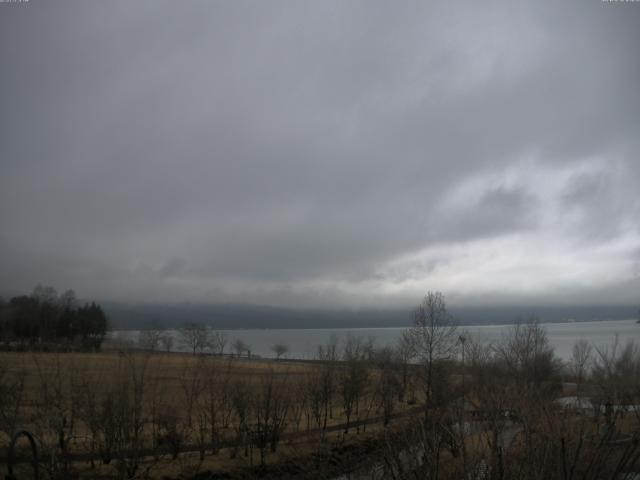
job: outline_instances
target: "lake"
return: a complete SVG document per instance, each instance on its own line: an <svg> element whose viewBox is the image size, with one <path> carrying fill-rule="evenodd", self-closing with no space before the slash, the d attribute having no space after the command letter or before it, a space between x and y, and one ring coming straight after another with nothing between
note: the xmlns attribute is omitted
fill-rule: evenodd
<svg viewBox="0 0 640 480"><path fill-rule="evenodd" d="M250 346L252 354L264 357L274 357L270 347L278 342L289 346L288 358L313 359L319 345L326 344L334 334L343 345L348 335L358 336L365 339L372 338L377 346L393 345L407 328L390 327L386 328L317 329L266 329L222 330L228 338L226 351L230 351L230 346L236 339L240 339ZM634 320L614 320L610 321L577 322L569 323L546 323L541 325L546 329L548 338L560 358L567 359L571 356L573 344L582 337L595 346L611 344L617 334L621 343L626 343L630 338L640 343L640 325ZM483 325L481 326L459 326L460 333L467 332L473 337L484 342L494 342L499 340L513 325ZM114 335L134 341L138 338L139 331L115 331ZM174 351L185 351L180 345L177 331L170 330L171 335L175 336Z"/></svg>

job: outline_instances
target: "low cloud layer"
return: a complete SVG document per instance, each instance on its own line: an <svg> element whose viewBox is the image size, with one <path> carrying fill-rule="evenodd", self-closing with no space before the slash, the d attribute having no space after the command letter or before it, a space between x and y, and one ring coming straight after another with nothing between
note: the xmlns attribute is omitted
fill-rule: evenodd
<svg viewBox="0 0 640 480"><path fill-rule="evenodd" d="M101 2L31 2L0 4L0 272L0 291L9 294L30 289L39 282L77 290L80 296L114 300L236 302L302 307L389 306L413 305L427 289L442 290L454 304L575 304L640 302L640 107L639 4L614 2L378 2L171 2L158 0Z"/></svg>

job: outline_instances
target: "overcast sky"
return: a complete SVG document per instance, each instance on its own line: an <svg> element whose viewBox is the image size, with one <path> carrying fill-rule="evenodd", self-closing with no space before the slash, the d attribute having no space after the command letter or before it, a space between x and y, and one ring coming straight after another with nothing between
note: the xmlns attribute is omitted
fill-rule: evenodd
<svg viewBox="0 0 640 480"><path fill-rule="evenodd" d="M637 304L640 297L640 3L581 1L482 2L266 1L34 1L0 4L0 292L30 291L37 282L76 290L80 297L110 300L237 302L302 307L393 307L416 304L427 290L442 290L450 304Z"/></svg>

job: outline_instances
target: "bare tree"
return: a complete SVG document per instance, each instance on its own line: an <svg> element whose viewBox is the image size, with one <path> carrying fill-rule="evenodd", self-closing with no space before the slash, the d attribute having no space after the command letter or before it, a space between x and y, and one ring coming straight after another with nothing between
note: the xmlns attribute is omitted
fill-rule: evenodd
<svg viewBox="0 0 640 480"><path fill-rule="evenodd" d="M536 318L532 317L525 323L516 323L495 347L497 356L511 372L512 377L519 382L530 385L537 385L546 380L559 369L560 365L558 360L555 356L553 348L549 343L545 329L541 326Z"/></svg>
<svg viewBox="0 0 640 480"><path fill-rule="evenodd" d="M579 339L574 345L572 351L572 356L570 362L571 371L575 379L577 392L579 395L581 385L584 380L588 370L588 367L592 357L592 348L586 339Z"/></svg>
<svg viewBox="0 0 640 480"><path fill-rule="evenodd" d="M401 336L396 345L395 351L395 355L400 373L400 379L398 391L398 399L400 402L404 401L409 387L410 379L410 364L415 354L412 344L410 332L404 331Z"/></svg>
<svg viewBox="0 0 640 480"><path fill-rule="evenodd" d="M66 309L69 310L76 308L78 305L77 297L73 289L68 289L59 296L58 301L59 306L64 310Z"/></svg>
<svg viewBox="0 0 640 480"><path fill-rule="evenodd" d="M320 431L320 440L324 442L329 418L332 418L332 410L333 398L336 392L336 386L337 352L338 340L337 336L332 335L327 344L318 346L316 358L318 364L307 373L304 384L305 401L307 420L307 429L310 429L311 420L313 420L316 426Z"/></svg>
<svg viewBox="0 0 640 480"><path fill-rule="evenodd" d="M278 360L279 360L281 356L285 355L289 350L289 349L288 345L281 343L275 343L271 348L271 350L275 353L277 361Z"/></svg>
<svg viewBox="0 0 640 480"><path fill-rule="evenodd" d="M321 383L323 392L323 399L326 403L325 413L327 413L329 418L333 419L333 404L334 394L336 389L335 374L337 366L339 338L333 333L326 344L318 346L316 359L322 362L321 375Z"/></svg>
<svg viewBox="0 0 640 480"><path fill-rule="evenodd" d="M140 331L138 339L138 343L141 348L154 352L160 347L161 340L163 333L163 331L157 321L154 321L144 329Z"/></svg>
<svg viewBox="0 0 640 480"><path fill-rule="evenodd" d="M428 409L431 405L434 395L434 382L440 373L436 371L442 361L451 359L455 353L456 337L456 327L447 311L445 300L441 292L435 292L429 291L414 313L414 324L410 329L408 333L413 350L422 367L425 396L425 408Z"/></svg>
<svg viewBox="0 0 640 480"><path fill-rule="evenodd" d="M218 330L212 330L210 333L210 348L214 354L222 356L228 341L227 335L223 332Z"/></svg>
<svg viewBox="0 0 640 480"><path fill-rule="evenodd" d="M287 392L288 388L288 376L274 373L271 369L266 375L262 375L259 383L251 395L252 407L255 422L251 427L252 442L257 446L260 452L261 465L264 466L267 447L275 453L283 430L290 402L290 398Z"/></svg>
<svg viewBox="0 0 640 480"><path fill-rule="evenodd" d="M51 477L63 477L70 474L69 465L70 443L76 432L78 419L75 399L77 395L77 389L75 384L78 374L79 365L74 362L70 364L63 364L63 360L59 354L45 362L41 362L38 356L33 356L37 371L37 391L34 404L34 425L37 435L41 439L40 447L49 458L45 467Z"/></svg>
<svg viewBox="0 0 640 480"><path fill-rule="evenodd" d="M174 340L173 335L172 337L170 333L166 332L160 337L160 342L165 352L169 353L172 349L173 348Z"/></svg>
<svg viewBox="0 0 640 480"><path fill-rule="evenodd" d="M333 333L325 345L319 345L317 349L317 359L321 361L328 362L335 362L338 358L338 347L339 341L338 337Z"/></svg>
<svg viewBox="0 0 640 480"><path fill-rule="evenodd" d="M15 433L18 424L23 421L22 414L24 396L26 371L11 372L5 365L0 365L0 432L4 433L8 440Z"/></svg>
<svg viewBox="0 0 640 480"><path fill-rule="evenodd" d="M306 378L305 385L307 412L307 428L310 428L310 420L313 419L315 425L320 431L320 439L324 441L329 415L329 410L330 398L333 394L334 385L332 380L330 371L323 367L318 367L307 373Z"/></svg>
<svg viewBox="0 0 640 480"><path fill-rule="evenodd" d="M192 351L193 354L202 353L210 344L210 330L203 324L196 322L185 322L179 332L182 345Z"/></svg>
<svg viewBox="0 0 640 480"><path fill-rule="evenodd" d="M200 460L204 459L207 430L206 411L202 407L205 399L206 381L206 371L208 370L205 357L200 357L193 361L186 360L184 364L180 380L184 410L184 421L181 426L180 436L184 441L188 441L195 436L196 441L199 448L200 456Z"/></svg>
<svg viewBox="0 0 640 480"><path fill-rule="evenodd" d="M593 364L593 376L598 382L610 401L618 403L624 401L631 402L640 396L640 347L633 339L629 340L622 346L617 335L611 345L603 345L595 347L596 353Z"/></svg>
<svg viewBox="0 0 640 480"><path fill-rule="evenodd" d="M58 301L58 294L56 289L50 286L45 286L38 284L34 288L32 292L32 297L42 304L56 304Z"/></svg>
<svg viewBox="0 0 640 480"><path fill-rule="evenodd" d="M242 340L240 339L236 339L232 346L234 351L235 351L238 358L242 356L243 353L248 352L250 347Z"/></svg>
<svg viewBox="0 0 640 480"><path fill-rule="evenodd" d="M147 399L146 384L149 379L148 363L150 359L149 355L140 355L124 353L120 358L124 361L121 384L117 385L115 402L116 423L117 427L116 434L119 461L117 466L128 478L132 478L137 473L142 460L142 452L144 445L144 428L146 421L144 413L144 407Z"/></svg>
<svg viewBox="0 0 640 480"><path fill-rule="evenodd" d="M193 426L196 407L203 392L205 387L205 360L200 356L194 363L185 359L179 381L182 393L184 412L187 426L190 430Z"/></svg>
<svg viewBox="0 0 640 480"><path fill-rule="evenodd" d="M253 414L252 410L251 393L248 383L237 379L230 385L231 399L235 416L234 426L236 435L236 439L233 450L231 452L231 458L235 458L238 452L238 448L245 447L245 456L249 456L249 422Z"/></svg>
<svg viewBox="0 0 640 480"><path fill-rule="evenodd" d="M440 422L435 421L428 428L421 422L407 422L398 429L390 429L385 431L385 447L382 452L382 457L384 473L380 478L405 479L415 479L436 480L442 478L460 478L453 475L447 476L442 474L441 458L445 447L446 430ZM485 478L480 476L475 478Z"/></svg>
<svg viewBox="0 0 640 480"><path fill-rule="evenodd" d="M70 404L75 414L84 424L84 431L89 444L89 453L98 452L104 465L113 464L120 478L147 478L148 470L154 465L154 461L144 461L146 472L140 471L143 461L143 451L146 447L145 442L148 437L145 433L149 431L153 447L158 445L158 400L164 391L150 373L148 367L149 361L152 357L147 353L119 352L117 365L110 365L101 372L91 371L91 375L85 374L81 383L75 384L71 389L72 395ZM150 423L151 431L144 429ZM56 406L56 411L63 412L60 408ZM68 476L51 478L71 478ZM57 405L55 399L52 404ZM66 416L62 413L61 418Z"/></svg>
<svg viewBox="0 0 640 480"><path fill-rule="evenodd" d="M363 395L368 382L369 372L365 358L367 352L366 345L360 337L354 337L350 335L346 341L343 354L343 361L338 379L338 390L342 400L343 410L346 418L345 433L349 433L350 422L354 413L359 414L360 401Z"/></svg>
<svg viewBox="0 0 640 480"><path fill-rule="evenodd" d="M209 438L211 445L212 453L217 455L222 439L222 431L228 427L233 408L231 397L231 375L230 366L227 361L222 369L219 362L215 361L211 361L207 371L205 382L205 391L203 397L203 407L205 418L209 433Z"/></svg>
<svg viewBox="0 0 640 480"><path fill-rule="evenodd" d="M378 398L379 405L383 410L384 427L389 424L398 396L398 392L402 391L401 382L401 370L396 369L396 358L397 352L388 347L378 350L376 354L374 363L377 369L377 382L375 394Z"/></svg>
<svg viewBox="0 0 640 480"><path fill-rule="evenodd" d="M291 400L289 416L291 422L295 427L295 431L299 433L303 414L308 411L307 408L307 400L308 400L305 382L305 378L302 376L298 377L293 377L290 392Z"/></svg>

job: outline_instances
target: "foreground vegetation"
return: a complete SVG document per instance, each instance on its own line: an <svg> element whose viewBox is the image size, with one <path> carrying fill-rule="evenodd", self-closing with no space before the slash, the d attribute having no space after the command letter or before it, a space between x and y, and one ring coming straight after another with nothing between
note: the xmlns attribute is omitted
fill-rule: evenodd
<svg viewBox="0 0 640 480"><path fill-rule="evenodd" d="M162 353L158 350L106 350L100 353L0 353L0 427L3 446L19 428L32 432L37 440L41 472L47 478L93 477L100 478L334 478L347 472L352 478L503 479L588 479L623 478L639 470L640 445L640 351L634 343L593 346L583 341L576 342L572 360L563 364L555 356L542 327L534 321L518 324L498 344L486 345L475 341L451 323L442 295L430 292L416 311L414 324L395 347L379 348L359 337L319 346L315 362L280 360L251 360L245 357L204 354L196 347L188 354Z"/></svg>
<svg viewBox="0 0 640 480"><path fill-rule="evenodd" d="M94 302L80 305L73 290L68 290L60 294L52 287L37 285L31 294L13 297L6 304L0 296L0 346L3 350L30 351L98 351L105 338L108 326L108 320L100 305Z"/></svg>

